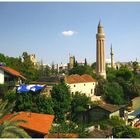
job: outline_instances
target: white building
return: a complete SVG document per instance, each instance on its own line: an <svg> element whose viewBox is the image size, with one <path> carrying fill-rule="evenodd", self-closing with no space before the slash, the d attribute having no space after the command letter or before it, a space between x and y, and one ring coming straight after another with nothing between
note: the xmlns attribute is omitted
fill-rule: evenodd
<svg viewBox="0 0 140 140"><path fill-rule="evenodd" d="M8 83L13 82L17 83L18 84L22 83L22 81L26 79L24 76L23 76L17 71L13 69L6 66L0 66L0 84Z"/></svg>
<svg viewBox="0 0 140 140"><path fill-rule="evenodd" d="M74 75L72 75L65 77L65 82L70 88L71 93L74 93L78 91L79 92L84 93L89 97L93 97L94 95L95 88L96 82L97 81L90 76L91 75L86 74L79 76L81 75L76 74Z"/></svg>

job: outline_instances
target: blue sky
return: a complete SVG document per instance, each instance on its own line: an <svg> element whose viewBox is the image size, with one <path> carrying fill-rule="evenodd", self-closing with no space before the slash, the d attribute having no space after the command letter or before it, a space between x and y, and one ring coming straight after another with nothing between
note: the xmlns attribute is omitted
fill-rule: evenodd
<svg viewBox="0 0 140 140"><path fill-rule="evenodd" d="M25 3L19 2L8 3L0 2L0 53L4 53L5 55L17 57L22 55L22 52L26 51L30 54L35 53L38 60L43 60L43 63L51 64L53 60L55 64L56 63L67 63L69 59L69 53L75 56L78 61L81 61L87 58L87 61L91 63L96 60L96 38L97 26L100 18L101 19L106 37L106 58L110 58L110 48L111 42L113 47L115 55L115 61L133 61L137 58L140 62L140 2L135 3L129 2L119 2L76 2L41 2L43 3L35 2L23 2Z"/></svg>

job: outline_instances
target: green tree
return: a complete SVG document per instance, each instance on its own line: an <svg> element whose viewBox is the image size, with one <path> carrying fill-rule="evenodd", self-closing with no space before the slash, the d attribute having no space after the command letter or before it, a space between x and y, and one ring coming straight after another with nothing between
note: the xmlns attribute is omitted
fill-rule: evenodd
<svg viewBox="0 0 140 140"><path fill-rule="evenodd" d="M136 128L133 128L129 126L121 125L123 126L118 126L113 128L112 131L114 139L115 138L140 138L140 130Z"/></svg>
<svg viewBox="0 0 140 140"><path fill-rule="evenodd" d="M39 78L38 70L37 69L32 62L31 63L30 57L27 52L23 52L22 57L24 61L23 60L21 72L24 73L25 77L29 78L28 79L28 81L30 81L35 80Z"/></svg>
<svg viewBox="0 0 140 140"><path fill-rule="evenodd" d="M6 83L4 84L0 84L0 98L4 98L6 92L7 94L8 91L8 84Z"/></svg>
<svg viewBox="0 0 140 140"><path fill-rule="evenodd" d="M8 90L10 91L6 92L3 99L6 100L8 100L10 102L15 102L16 100L16 92L12 90Z"/></svg>
<svg viewBox="0 0 140 140"><path fill-rule="evenodd" d="M81 117L83 116L83 112L85 112L88 108L89 105L91 105L91 99L84 94L85 93L76 92L76 93L72 95L71 110L71 115L70 113L72 121L76 122L80 122L81 121L80 118Z"/></svg>
<svg viewBox="0 0 140 140"><path fill-rule="evenodd" d="M38 108L38 112L40 113L49 114L54 114L53 106L54 106L53 102L51 97L47 97L47 96L42 94L40 95L41 94L37 94L36 98L34 99L34 103L36 108ZM33 107L32 111L33 111L34 107Z"/></svg>
<svg viewBox="0 0 140 140"><path fill-rule="evenodd" d="M123 66L116 72L116 78L120 78L120 77L124 79L126 81L130 80L133 76L133 73L127 68L129 67Z"/></svg>
<svg viewBox="0 0 140 140"><path fill-rule="evenodd" d="M106 74L107 72L107 80L110 82L116 81L116 72L118 71L113 68L108 68L108 66L106 72L107 70Z"/></svg>
<svg viewBox="0 0 140 140"><path fill-rule="evenodd" d="M121 117L116 116L112 116L109 120L109 124L114 127L125 125L125 121L120 118Z"/></svg>
<svg viewBox="0 0 140 140"><path fill-rule="evenodd" d="M128 88L128 92L130 100L131 99L135 97L140 96L140 85L138 82L137 84L136 78L135 80L134 78L130 80L128 86L127 85Z"/></svg>
<svg viewBox="0 0 140 140"><path fill-rule="evenodd" d="M133 61L135 62L132 62L132 66L134 74L137 74L137 69L138 71L139 66L137 61Z"/></svg>
<svg viewBox="0 0 140 140"><path fill-rule="evenodd" d="M95 70L96 68L96 62L94 62L91 66L91 68Z"/></svg>
<svg viewBox="0 0 140 140"><path fill-rule="evenodd" d="M66 84L62 83L59 84L54 86L52 90L51 96L53 100L54 105L54 109L53 107L55 114L55 120L56 122L60 122L66 120L66 116L70 109L71 99L69 88Z"/></svg>
<svg viewBox="0 0 140 140"><path fill-rule="evenodd" d="M98 83L95 88L95 94L99 96L103 95L104 93L104 87L107 81L101 77L102 78L98 79Z"/></svg>
<svg viewBox="0 0 140 140"><path fill-rule="evenodd" d="M7 119L0 124L0 138L30 138L30 136L21 128L17 126L21 123L25 123L27 121L21 120L11 120L16 114L13 115L13 116ZM14 104L9 104L8 101L7 101L2 102L1 100L0 107L0 118L2 118L6 115L10 113L13 109Z"/></svg>
<svg viewBox="0 0 140 140"><path fill-rule="evenodd" d="M80 74L78 75L88 74L92 76L93 76L93 70L90 66L86 65L88 66L77 66L73 68L70 70L69 71L69 75L74 74Z"/></svg>
<svg viewBox="0 0 140 140"><path fill-rule="evenodd" d="M1 53L0 54L0 62L5 62L6 60L5 55Z"/></svg>
<svg viewBox="0 0 140 140"><path fill-rule="evenodd" d="M42 94L29 92L30 93L17 93L16 98L17 96L16 100L16 104L14 110L17 111L28 111L40 113L49 114L54 114L53 107L53 102L51 98L46 96L47 95Z"/></svg>
<svg viewBox="0 0 140 140"><path fill-rule="evenodd" d="M85 66L87 66L87 61L85 57L84 67Z"/></svg>
<svg viewBox="0 0 140 140"><path fill-rule="evenodd" d="M122 87L117 83L115 82L110 83L108 82L104 87L103 92L103 94L104 92L103 97L106 101L107 102L113 104L124 104L124 99L123 101L124 96Z"/></svg>
<svg viewBox="0 0 140 140"><path fill-rule="evenodd" d="M75 67L76 65L76 61L75 56L73 57L74 61L73 59L74 62L73 66Z"/></svg>

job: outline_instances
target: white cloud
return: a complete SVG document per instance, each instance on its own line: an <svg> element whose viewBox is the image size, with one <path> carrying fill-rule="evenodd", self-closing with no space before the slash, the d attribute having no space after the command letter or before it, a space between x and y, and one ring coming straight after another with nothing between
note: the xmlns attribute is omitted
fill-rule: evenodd
<svg viewBox="0 0 140 140"><path fill-rule="evenodd" d="M64 31L63 30L62 35L67 36L72 36L78 32L73 31L69 30L68 31Z"/></svg>

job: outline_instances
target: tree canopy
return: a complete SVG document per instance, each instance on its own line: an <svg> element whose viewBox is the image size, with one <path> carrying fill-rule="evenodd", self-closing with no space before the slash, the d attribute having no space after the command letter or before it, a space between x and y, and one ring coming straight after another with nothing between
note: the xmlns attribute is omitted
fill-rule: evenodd
<svg viewBox="0 0 140 140"><path fill-rule="evenodd" d="M104 92L103 96L106 101L112 104L123 104L124 103L123 98L124 98L123 93L123 89L122 88L118 83L114 82L112 83L107 83L104 87Z"/></svg>
<svg viewBox="0 0 140 140"><path fill-rule="evenodd" d="M71 114L71 119L76 122L79 122L80 121L79 116L80 115L87 110L89 105L91 105L91 99L84 94L85 93L76 92L76 93L72 95L71 109L71 113L70 116Z"/></svg>
<svg viewBox="0 0 140 140"><path fill-rule="evenodd" d="M93 74L93 70L90 66L86 65L83 66L79 65L69 70L69 75L74 74L80 74L78 75L88 74L92 76Z"/></svg>
<svg viewBox="0 0 140 140"><path fill-rule="evenodd" d="M70 109L71 99L70 90L69 92L69 88L65 83L61 83L59 84L54 86L51 93L51 96L54 103L54 107L53 107L55 114L56 118L55 116L55 121L58 122L60 122L66 120L66 116Z"/></svg>
<svg viewBox="0 0 140 140"><path fill-rule="evenodd" d="M17 93L16 96L16 103L14 109L14 110L19 112L20 111L28 111L40 113L50 114L54 114L53 107L53 102L51 98L46 96L47 95L36 93L29 92L27 93Z"/></svg>
<svg viewBox="0 0 140 140"><path fill-rule="evenodd" d="M112 133L113 131L113 137L116 138L140 138L140 130L136 128L133 128L129 126L121 125L123 126L118 126L113 128Z"/></svg>

